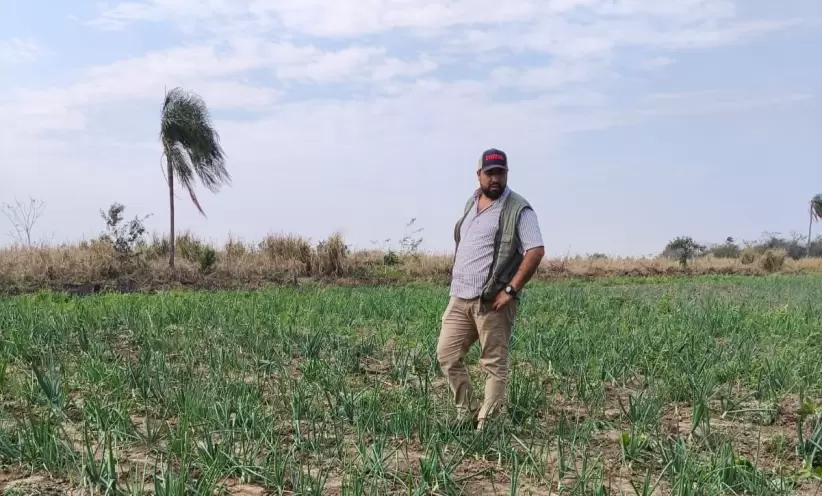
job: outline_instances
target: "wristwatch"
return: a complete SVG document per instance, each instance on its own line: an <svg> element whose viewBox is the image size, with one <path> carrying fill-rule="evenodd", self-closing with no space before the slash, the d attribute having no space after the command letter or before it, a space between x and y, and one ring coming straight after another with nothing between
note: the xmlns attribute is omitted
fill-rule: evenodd
<svg viewBox="0 0 822 496"><path fill-rule="evenodd" d="M507 285L505 288L505 292L509 295L513 297L515 297L517 296L517 292L511 285Z"/></svg>

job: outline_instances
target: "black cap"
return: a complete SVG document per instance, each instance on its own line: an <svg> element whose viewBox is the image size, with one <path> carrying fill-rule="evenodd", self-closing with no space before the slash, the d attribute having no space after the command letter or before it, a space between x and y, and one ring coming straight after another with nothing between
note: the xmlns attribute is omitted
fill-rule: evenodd
<svg viewBox="0 0 822 496"><path fill-rule="evenodd" d="M479 162L479 169L483 171L495 168L500 168L508 170L508 162L506 153L498 149L493 148L483 152Z"/></svg>

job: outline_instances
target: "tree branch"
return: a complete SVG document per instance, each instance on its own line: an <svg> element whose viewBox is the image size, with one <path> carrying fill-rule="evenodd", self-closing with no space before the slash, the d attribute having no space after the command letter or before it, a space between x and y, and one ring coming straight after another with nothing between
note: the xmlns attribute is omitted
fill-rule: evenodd
<svg viewBox="0 0 822 496"><path fill-rule="evenodd" d="M31 247L31 234L36 223L41 216L45 207L45 202L41 200L29 199L28 203L21 202L15 198L15 205L5 203L0 206L0 210L13 226L14 232L9 232L9 236L20 243Z"/></svg>

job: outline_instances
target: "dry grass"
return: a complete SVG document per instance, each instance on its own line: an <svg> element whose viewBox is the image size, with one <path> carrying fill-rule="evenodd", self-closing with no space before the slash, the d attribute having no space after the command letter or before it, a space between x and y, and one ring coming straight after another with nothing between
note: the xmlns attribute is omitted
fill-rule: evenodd
<svg viewBox="0 0 822 496"><path fill-rule="evenodd" d="M88 284L98 284L120 291L182 287L213 288L252 288L271 284L294 283L305 278L324 280L388 283L416 279L438 282L448 281L452 254L417 254L386 257L386 253L378 250L350 251L341 235L335 234L315 245L298 235L268 235L261 242L249 243L232 238L222 247L210 246L190 233L184 233L178 238L177 270L171 271L167 264L168 241L157 237L128 256L119 255L111 245L96 241L72 245L27 247L13 246L0 250L0 293L13 294L48 288L59 289ZM625 258L577 257L545 259L536 277L540 279L591 278L622 276L665 276L717 274L762 275L772 273L822 273L822 258L789 259L783 252L768 251L761 255L747 250L739 259L703 257L683 268L674 260L663 258ZM216 253L216 261L210 262L202 255L212 248Z"/></svg>

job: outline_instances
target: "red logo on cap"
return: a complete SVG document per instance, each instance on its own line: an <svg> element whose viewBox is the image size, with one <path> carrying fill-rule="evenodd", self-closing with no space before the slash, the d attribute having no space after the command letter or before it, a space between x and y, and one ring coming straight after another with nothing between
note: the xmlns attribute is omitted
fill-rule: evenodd
<svg viewBox="0 0 822 496"><path fill-rule="evenodd" d="M503 155L499 154L490 154L485 156L485 160L488 161L496 159L499 160L504 160L505 158Z"/></svg>

